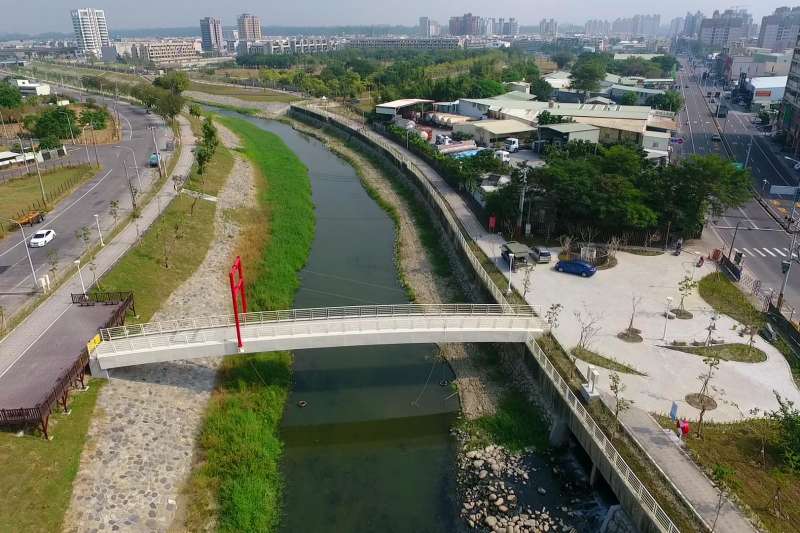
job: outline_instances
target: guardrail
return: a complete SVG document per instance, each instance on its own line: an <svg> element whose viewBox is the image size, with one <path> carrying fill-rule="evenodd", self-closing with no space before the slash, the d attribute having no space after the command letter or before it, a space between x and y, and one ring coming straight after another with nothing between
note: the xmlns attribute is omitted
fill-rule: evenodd
<svg viewBox="0 0 800 533"><path fill-rule="evenodd" d="M627 464L583 405L534 339L530 339L526 344L560 396L564 399L572 412L610 463L612 467L648 513L652 516L657 526L666 533L681 533L678 528ZM318 114L304 106L293 105L292 107L313 116L316 120L323 121L333 120L367 139L382 148L413 171L419 183L428 193L454 231L457 243L461 248L486 288L501 306L513 307L508 304L503 293L496 285L472 251L466 237L463 227L452 212L449 205L420 169L397 149L389 145L380 136L376 138L367 135L367 131L364 126L339 116Z"/></svg>
<svg viewBox="0 0 800 533"><path fill-rule="evenodd" d="M321 320L364 318L439 315L463 316L480 315L517 316L528 317L539 316L534 307L522 305L474 304L403 304L399 305L374 305L280 310L243 313L238 316L242 327L264 324ZM110 341L135 337L141 337L236 326L234 314L225 315L126 325L102 329L100 332L102 341Z"/></svg>

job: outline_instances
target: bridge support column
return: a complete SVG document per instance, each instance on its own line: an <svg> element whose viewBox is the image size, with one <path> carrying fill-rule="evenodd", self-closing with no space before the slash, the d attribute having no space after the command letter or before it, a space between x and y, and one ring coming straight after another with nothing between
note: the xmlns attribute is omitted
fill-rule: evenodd
<svg viewBox="0 0 800 533"><path fill-rule="evenodd" d="M100 378L109 379L109 375L108 371L100 368L99 362L96 357L91 357L89 361L90 374L96 378Z"/></svg>
<svg viewBox="0 0 800 533"><path fill-rule="evenodd" d="M596 465L592 463L592 467L590 473L589 479L589 483L590 487L594 487L597 481L598 475L599 475L599 471Z"/></svg>
<svg viewBox="0 0 800 533"><path fill-rule="evenodd" d="M570 431L570 429L565 418L561 417L554 417L552 421L549 436L549 444L554 447L560 447L565 446L568 442Z"/></svg>

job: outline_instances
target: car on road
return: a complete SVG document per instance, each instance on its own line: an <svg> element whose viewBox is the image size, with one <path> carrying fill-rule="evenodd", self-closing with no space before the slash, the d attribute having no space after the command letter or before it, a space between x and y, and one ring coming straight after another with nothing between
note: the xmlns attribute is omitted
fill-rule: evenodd
<svg viewBox="0 0 800 533"><path fill-rule="evenodd" d="M540 246L533 246L531 249L531 257L538 263L549 263L551 260L551 252L545 248Z"/></svg>
<svg viewBox="0 0 800 533"><path fill-rule="evenodd" d="M721 136L718 134L716 133L711 136L711 140L715 142L721 142Z"/></svg>
<svg viewBox="0 0 800 533"><path fill-rule="evenodd" d="M160 162L160 155L154 152L149 157L148 163L150 167L158 167Z"/></svg>
<svg viewBox="0 0 800 533"><path fill-rule="evenodd" d="M49 230L41 230L36 232L31 238L29 242L29 246L33 248L38 247L43 247L53 240L57 234L53 230L47 229Z"/></svg>
<svg viewBox="0 0 800 533"><path fill-rule="evenodd" d="M592 277L597 271L596 267L585 261L577 260L559 260L555 266L555 270L562 273L567 273L581 276L582 277Z"/></svg>

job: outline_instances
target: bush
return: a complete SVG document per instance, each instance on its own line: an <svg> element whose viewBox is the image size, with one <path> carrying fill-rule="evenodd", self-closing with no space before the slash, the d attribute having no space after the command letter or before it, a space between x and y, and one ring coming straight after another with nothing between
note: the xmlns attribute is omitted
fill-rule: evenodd
<svg viewBox="0 0 800 533"><path fill-rule="evenodd" d="M8 84L0 82L0 107L9 108L15 108L21 106L22 100L21 93L18 88Z"/></svg>
<svg viewBox="0 0 800 533"><path fill-rule="evenodd" d="M783 399L778 393L774 393L779 404L779 409L771 413L770 417L779 424L779 440L784 461L787 468L796 473L800 473L800 411L794 406L794 402Z"/></svg>
<svg viewBox="0 0 800 533"><path fill-rule="evenodd" d="M94 130L102 130L106 128L109 114L104 108L96 107L93 109L87 108L82 111L79 121L82 127L90 124Z"/></svg>
<svg viewBox="0 0 800 533"><path fill-rule="evenodd" d="M58 148L62 145L61 140L53 136L49 136L44 138L40 139L39 148L41 150L46 150Z"/></svg>
<svg viewBox="0 0 800 533"><path fill-rule="evenodd" d="M71 137L75 128L76 118L74 111L65 107L45 109L41 114L25 122L26 127L32 131L37 138L42 139L66 139Z"/></svg>

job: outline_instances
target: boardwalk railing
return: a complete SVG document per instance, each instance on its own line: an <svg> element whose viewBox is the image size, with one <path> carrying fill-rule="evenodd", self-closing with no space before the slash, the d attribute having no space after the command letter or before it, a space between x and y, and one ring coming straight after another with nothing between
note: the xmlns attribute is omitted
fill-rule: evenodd
<svg viewBox="0 0 800 533"><path fill-rule="evenodd" d="M305 322L319 320L437 315L435 316L462 316L485 315L532 317L539 315L534 307L522 305L474 304L403 304L399 305L375 305L281 310L244 313L238 316L243 327L249 326L290 322ZM127 325L102 329L100 333L102 341L111 341L136 337L142 337L219 328L232 327L236 324L234 314L213 316Z"/></svg>
<svg viewBox="0 0 800 533"><path fill-rule="evenodd" d="M625 461L605 434L583 405L534 339L530 339L526 344L542 369L560 395L566 402L573 414L605 456L619 477L636 497L648 514L652 516L656 525L665 533L680 533L679 529ZM369 135L366 129L363 125L342 117L322 113L304 106L293 105L292 108L309 115L320 121L334 121L380 147L409 168L434 202L454 232L457 242L486 288L498 303L504 307L513 307L508 304L503 293L496 285L473 252L462 227L441 194L430 182L424 173L399 150L377 134Z"/></svg>

